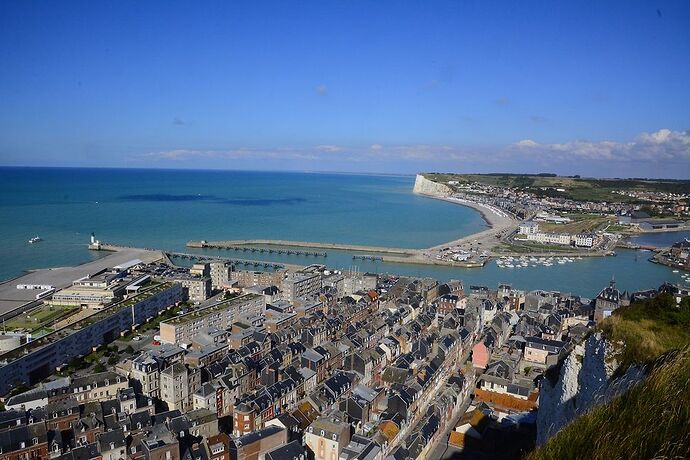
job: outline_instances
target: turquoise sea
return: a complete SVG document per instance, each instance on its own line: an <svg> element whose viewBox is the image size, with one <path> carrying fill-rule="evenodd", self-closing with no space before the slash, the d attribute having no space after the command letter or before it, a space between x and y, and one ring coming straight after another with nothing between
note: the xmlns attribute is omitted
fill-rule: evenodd
<svg viewBox="0 0 690 460"><path fill-rule="evenodd" d="M102 255L85 249L90 233L94 232L102 242L183 251L188 240L262 238L418 248L428 247L479 231L487 225L473 209L411 194L414 177L305 173L109 169L26 168L0 168L0 279L12 278L29 269L78 264ZM502 281L524 289L542 288L574 292L587 296L593 295L613 276L626 289L654 288L665 281L679 281L680 277L664 267L647 262L650 253L620 250L618 257L587 259L563 266L528 268L509 272L492 264L482 269L460 269L358 261L354 264L350 252L328 251L328 259L306 258L302 256L261 256L262 259L296 263L317 262L345 270L356 265L359 270L435 277L440 279L459 278L470 284L495 285ZM210 254L226 254L233 257L259 258L232 252L205 251ZM45 240L32 246L27 240L38 235Z"/></svg>

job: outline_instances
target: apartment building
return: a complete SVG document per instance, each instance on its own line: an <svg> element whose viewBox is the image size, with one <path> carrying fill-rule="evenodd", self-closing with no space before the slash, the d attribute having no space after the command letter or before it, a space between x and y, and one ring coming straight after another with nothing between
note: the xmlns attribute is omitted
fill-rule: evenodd
<svg viewBox="0 0 690 460"><path fill-rule="evenodd" d="M160 374L160 399L167 404L169 410L179 410L183 412L193 409L193 395L198 391L201 386L201 371L197 368L190 368L181 363L176 363L163 370Z"/></svg>
<svg viewBox="0 0 690 460"><path fill-rule="evenodd" d="M312 298L320 293L321 287L321 276L319 273L291 272L286 274L285 278L281 281L281 290L284 294L285 299L289 302L293 303L299 299Z"/></svg>
<svg viewBox="0 0 690 460"><path fill-rule="evenodd" d="M265 299L263 295L249 294L243 296L219 302L211 306L182 315L160 323L160 335L163 342L175 344L191 344L194 337L198 334L208 329L226 330L230 328L234 322L243 317L260 315L265 309Z"/></svg>

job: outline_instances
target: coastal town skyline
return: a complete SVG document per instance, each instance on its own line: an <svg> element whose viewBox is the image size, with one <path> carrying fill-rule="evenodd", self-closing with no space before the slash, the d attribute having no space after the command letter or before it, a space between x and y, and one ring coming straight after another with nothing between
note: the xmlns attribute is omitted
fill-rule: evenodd
<svg viewBox="0 0 690 460"><path fill-rule="evenodd" d="M547 2L515 6L501 4L437 2L433 8L414 3L361 2L285 5L213 4L203 11L181 4L112 5L75 1L67 7L36 2L4 2L0 7L3 73L0 77L0 165L43 166L304 170L333 172L414 173L422 171L553 173L565 175L686 178L690 167L689 79L690 13L683 2L602 4L594 8L569 3L556 8Z"/></svg>

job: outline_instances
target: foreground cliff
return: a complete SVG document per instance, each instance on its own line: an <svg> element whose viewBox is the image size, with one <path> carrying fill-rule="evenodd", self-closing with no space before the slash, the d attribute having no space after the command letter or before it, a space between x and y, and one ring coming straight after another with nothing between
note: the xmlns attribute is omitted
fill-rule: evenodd
<svg viewBox="0 0 690 460"><path fill-rule="evenodd" d="M690 347L677 351L668 352L649 365L650 371L648 376L628 391L604 404L600 404L576 419L545 444L529 455L528 460L583 458L592 459L658 459L687 458L690 451Z"/></svg>
<svg viewBox="0 0 690 460"><path fill-rule="evenodd" d="M550 369L541 384L537 428L537 445L541 446L529 458L650 458L649 453L661 452L665 458L674 458L683 448L690 452L690 301L687 297L678 305L672 295L662 294L655 298L621 308L582 343L578 344L558 368ZM670 424L669 419L680 426L657 429Z"/></svg>
<svg viewBox="0 0 690 460"><path fill-rule="evenodd" d="M453 191L449 186L429 180L421 174L417 174L413 190L414 193L438 197L446 197L452 195Z"/></svg>
<svg viewBox="0 0 690 460"><path fill-rule="evenodd" d="M599 332L588 337L584 343L578 345L563 362L555 380L552 375L544 379L540 387L539 408L537 416L537 445L541 445L579 415L584 413L596 405L605 403L615 396L629 389L632 385L641 381L645 377L644 367L631 365L621 377L613 378L620 365L617 360L617 348Z"/></svg>

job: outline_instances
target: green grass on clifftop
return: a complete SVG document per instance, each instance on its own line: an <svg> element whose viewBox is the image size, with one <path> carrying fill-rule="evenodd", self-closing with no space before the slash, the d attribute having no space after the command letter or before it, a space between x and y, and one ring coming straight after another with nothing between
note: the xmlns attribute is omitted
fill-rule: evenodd
<svg viewBox="0 0 690 460"><path fill-rule="evenodd" d="M645 380L622 395L578 417L545 444L528 456L528 460L557 459L677 459L690 457L690 299L686 298L678 305L670 294L661 294L655 298L634 303L629 306L620 308L599 326L605 337L618 346L619 374L631 365L647 365L651 371Z"/></svg>
<svg viewBox="0 0 690 460"><path fill-rule="evenodd" d="M654 363L652 371L646 380L626 393L596 408L576 419L545 444L528 456L527 460L566 459L674 459L687 458L690 453L690 347L679 351L670 352Z"/></svg>
<svg viewBox="0 0 690 460"><path fill-rule="evenodd" d="M690 298L684 298L680 306L676 306L675 299L669 294L661 294L655 298L633 303L629 306L618 308L613 315L602 322L601 329L605 337L614 343L620 344L619 354L617 358L624 370L628 365L648 363L654 360L664 353L670 350L683 348L690 345Z"/></svg>

